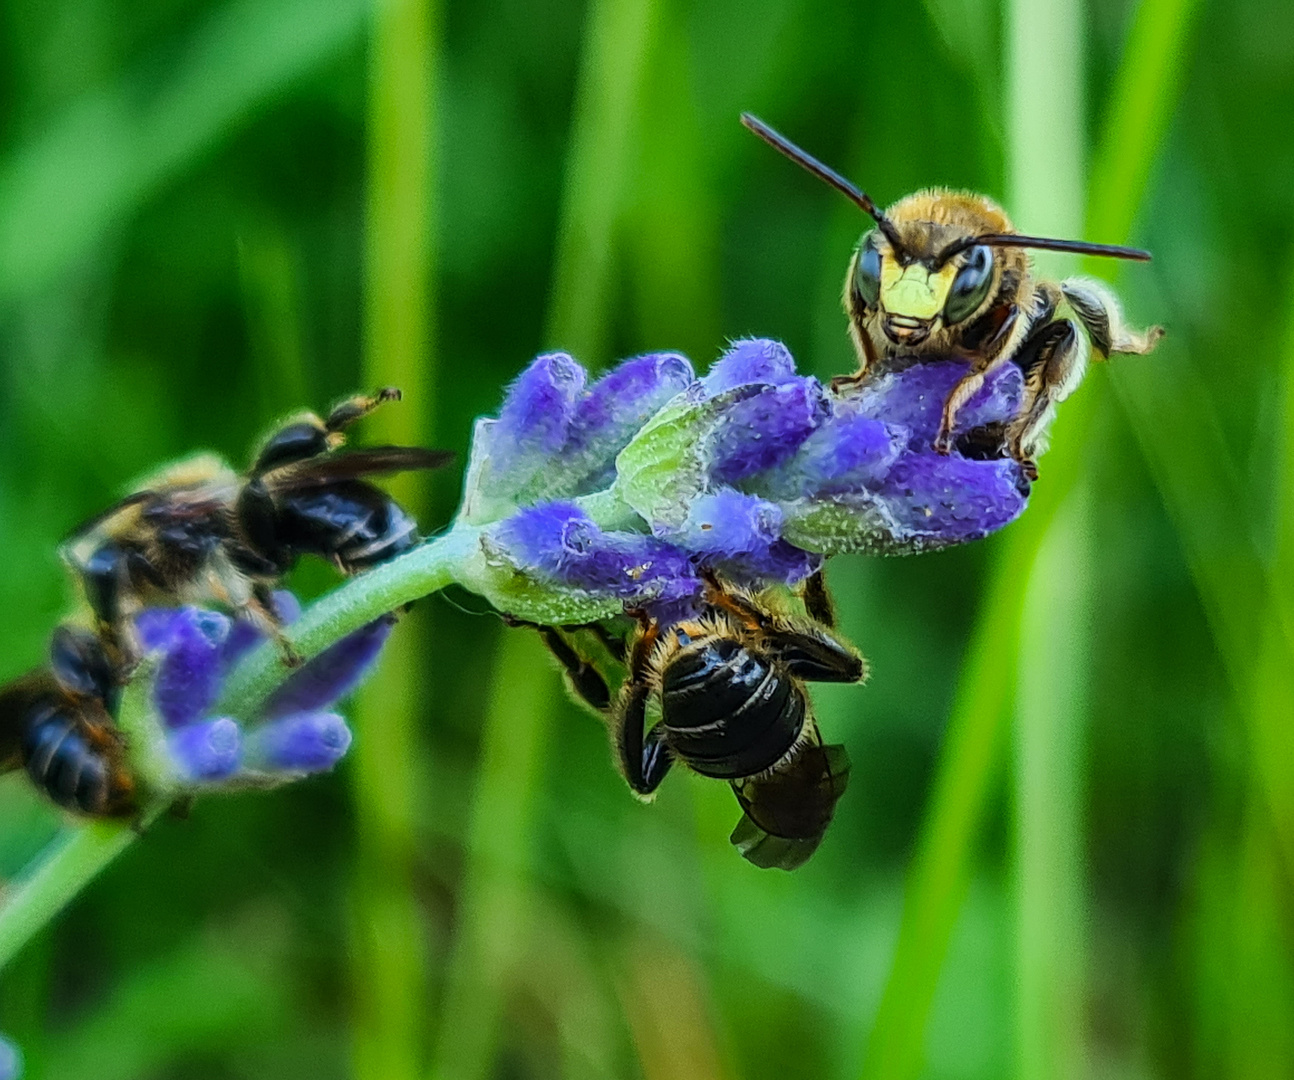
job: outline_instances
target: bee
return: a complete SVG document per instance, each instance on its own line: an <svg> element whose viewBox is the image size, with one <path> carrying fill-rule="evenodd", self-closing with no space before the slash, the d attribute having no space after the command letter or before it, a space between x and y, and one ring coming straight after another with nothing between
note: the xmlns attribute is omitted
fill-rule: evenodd
<svg viewBox="0 0 1294 1080"><path fill-rule="evenodd" d="M1018 234L1002 207L978 194L935 188L915 192L883 212L863 191L750 114L741 115L744 126L803 168L846 195L877 223L863 235L849 263L842 299L859 365L855 373L832 382L838 392L883 373L937 357L970 361L970 369L946 398L933 449L950 454L958 411L979 389L990 371L1012 361L1024 374L1024 397L1017 415L1004 426L997 451L1018 460L1030 481L1037 478L1036 460L1055 409L1080 383L1091 351L1103 360L1115 353L1147 355L1164 334L1160 326L1137 332L1126 325L1117 297L1099 282L1077 277L1055 282L1035 278L1026 249L1049 250L1149 262L1150 253L1132 248ZM1065 306L1073 318L1058 315Z"/></svg>
<svg viewBox="0 0 1294 1080"><path fill-rule="evenodd" d="M61 807L88 815L103 817L130 817L137 809L137 788L125 760L125 743L113 719L119 688L116 668L104 643L93 632L65 625L58 628L51 639L49 666L26 674L0 689L0 771L23 767L34 784Z"/></svg>
<svg viewBox="0 0 1294 1080"><path fill-rule="evenodd" d="M632 791L645 799L653 794L676 761L702 775L729 781L744 813L730 839L744 857L761 868L795 869L808 859L820 844L848 782L849 762L843 745L823 745L810 706L806 682L858 683L867 676L864 658L832 633L833 616L820 576L816 575L804 592L809 619L799 619L773 612L753 597L708 576L705 609L699 618L666 626L642 615L624 651L629 676L614 702L601 675L552 628L540 628L546 642L567 670L572 687L585 701L608 716L615 758ZM654 698L659 701L660 719L647 730L647 707Z"/></svg>
<svg viewBox="0 0 1294 1080"><path fill-rule="evenodd" d="M328 558L343 575L359 572L407 551L420 541L417 524L389 495L362 479L366 476L440 467L452 454L397 445L343 451L346 428L385 402L400 399L399 390L387 387L370 396L356 396L342 401L324 418L306 412L278 427L262 445L248 473L240 476L215 457L203 454L168 468L103 513L80 526L62 545L63 558L79 581L102 634L130 661L138 658L131 617L146 605L216 601L237 610L278 639L289 664L296 661L271 601L272 589L303 554Z"/></svg>

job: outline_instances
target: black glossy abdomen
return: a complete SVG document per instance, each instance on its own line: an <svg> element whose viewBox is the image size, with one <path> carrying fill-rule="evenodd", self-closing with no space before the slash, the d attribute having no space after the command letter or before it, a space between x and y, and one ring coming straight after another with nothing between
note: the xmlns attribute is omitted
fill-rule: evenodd
<svg viewBox="0 0 1294 1080"><path fill-rule="evenodd" d="M764 655L729 639L713 638L685 649L672 660L664 673L661 692L664 738L673 753L702 775L725 779L744 778L765 770L781 759L795 742L803 728L807 704L801 686Z"/></svg>
<svg viewBox="0 0 1294 1080"><path fill-rule="evenodd" d="M22 751L23 763L32 782L47 793L58 805L87 814L108 815L124 812L130 793L114 790L113 769L102 753L91 744L83 725L74 715L52 705L45 705L33 715L24 735Z"/></svg>
<svg viewBox="0 0 1294 1080"><path fill-rule="evenodd" d="M419 539L416 524L391 497L379 489L361 481L343 481L310 491L293 492L281 498L275 523L278 542L295 554L312 554L338 559L347 571L358 571L393 558L416 545Z"/></svg>

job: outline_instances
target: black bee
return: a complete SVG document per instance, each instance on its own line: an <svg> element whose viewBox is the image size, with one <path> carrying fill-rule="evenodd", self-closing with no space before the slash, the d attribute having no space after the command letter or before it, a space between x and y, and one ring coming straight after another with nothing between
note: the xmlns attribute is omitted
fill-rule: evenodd
<svg viewBox="0 0 1294 1080"><path fill-rule="evenodd" d="M77 530L63 545L63 557L82 583L86 598L105 635L128 657L136 656L129 618L147 604L218 601L248 615L287 646L270 600L272 589L303 554L325 557L346 575L361 571L405 552L420 541L416 522L387 494L364 480L365 476L439 467L452 456L444 452L392 445L344 452L344 429L385 402L400 399L399 391L388 387L371 396L357 396L339 403L325 419L307 412L280 427L267 439L246 476L240 476L208 454L172 466Z"/></svg>
<svg viewBox="0 0 1294 1080"><path fill-rule="evenodd" d="M101 817L129 817L137 810L137 788L125 761L125 745L113 719L119 689L116 668L100 638L88 631L62 625L53 633L49 666L20 677L0 690L0 771L24 767L33 783L59 805L70 810Z"/></svg>
<svg viewBox="0 0 1294 1080"><path fill-rule="evenodd" d="M614 706L602 676L550 628L543 628L546 641L567 669L572 686L588 703L609 713L616 758L631 788L642 797L652 795L676 760L700 774L729 781L745 814L730 837L742 855L757 866L794 869L807 860L821 843L848 780L849 763L843 745L823 745L812 716L805 681L857 683L867 676L863 657L832 634L833 616L820 576L814 575L804 593L810 619L794 619L765 609L752 597L710 579L704 616L665 627L644 617L626 647L628 678ZM658 697L661 719L645 731L648 703Z"/></svg>

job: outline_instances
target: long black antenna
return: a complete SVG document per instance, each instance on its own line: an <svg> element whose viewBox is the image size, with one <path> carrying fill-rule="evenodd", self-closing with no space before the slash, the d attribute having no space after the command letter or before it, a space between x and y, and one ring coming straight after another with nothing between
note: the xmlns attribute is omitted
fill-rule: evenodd
<svg viewBox="0 0 1294 1080"><path fill-rule="evenodd" d="M876 221L881 231L897 251L903 248L901 239L896 228L866 193L839 174L797 146L749 112L742 112L741 123L768 144L812 174L842 193Z"/></svg>
<svg viewBox="0 0 1294 1080"><path fill-rule="evenodd" d="M1152 254L1144 250L1121 246L1012 234L988 234L957 240L941 251L936 261L940 265L959 252L980 244L995 247L1010 247L1057 251L1146 262L1151 260Z"/></svg>

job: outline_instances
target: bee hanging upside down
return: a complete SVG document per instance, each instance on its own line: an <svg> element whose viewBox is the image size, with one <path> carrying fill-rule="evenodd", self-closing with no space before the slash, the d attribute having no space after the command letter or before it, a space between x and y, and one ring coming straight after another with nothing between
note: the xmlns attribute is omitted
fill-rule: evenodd
<svg viewBox="0 0 1294 1080"><path fill-rule="evenodd" d="M105 817L131 816L137 808L135 783L125 761L125 745L112 717L118 691L117 672L102 642L90 632L62 625L52 636L49 668L38 669L0 688L0 770L24 767L33 783L60 806L83 814Z"/></svg>
<svg viewBox="0 0 1294 1080"><path fill-rule="evenodd" d="M805 862L820 845L848 781L849 763L844 746L822 744L809 704L806 681L853 683L864 680L867 667L859 654L831 633L832 610L819 576L813 577L804 591L809 619L797 619L767 610L755 598L708 578L706 611L700 618L665 627L644 616L624 651L629 677L614 703L602 677L552 628L540 627L546 642L566 668L573 688L591 705L608 715L616 758L632 790L643 798L652 795L676 760L699 774L729 781L744 814L730 838L743 856L759 867L793 869ZM647 706L654 697L659 700L660 720L646 731Z"/></svg>
<svg viewBox="0 0 1294 1080"><path fill-rule="evenodd" d="M400 398L399 391L388 387L372 395L343 400L325 419L307 412L276 429L265 442L248 474L239 476L214 457L204 455L173 466L77 530L63 545L63 557L83 586L87 601L106 638L122 651L126 663L138 657L129 618L147 604L218 601L248 616L281 641L288 661L295 661L270 599L273 588L303 554L328 558L342 573L352 574L393 558L420 542L416 522L386 493L363 480L365 476L435 468L450 460L450 453L396 445L343 451L344 429L380 405Z"/></svg>
<svg viewBox="0 0 1294 1080"><path fill-rule="evenodd" d="M1103 284L1082 277L1053 282L1034 278L1026 248L1149 261L1149 253L1133 248L1020 235L998 204L981 195L936 188L913 193L882 212L864 192L751 115L743 114L742 123L771 146L844 194L876 221L876 228L863 235L847 269L843 301L859 363L857 372L832 383L837 390L909 364L939 358L970 361L970 369L947 397L934 449L950 453L957 413L982 385L988 371L1013 361L1024 373L1024 401L1002 436L1003 449L1020 463L1029 479L1037 479L1036 457L1056 406L1080 384L1091 349L1102 359L1114 353L1147 354L1164 334L1159 326L1137 332L1125 325L1118 300ZM1057 317L1065 306L1074 318Z"/></svg>

